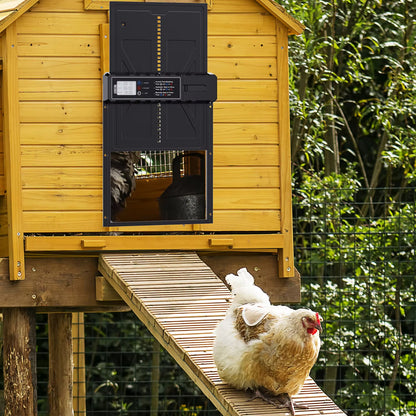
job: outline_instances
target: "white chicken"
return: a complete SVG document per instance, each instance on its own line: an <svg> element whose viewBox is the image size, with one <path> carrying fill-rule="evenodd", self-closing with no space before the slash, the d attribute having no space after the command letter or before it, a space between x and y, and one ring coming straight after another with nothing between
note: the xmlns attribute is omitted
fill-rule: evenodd
<svg viewBox="0 0 416 416"><path fill-rule="evenodd" d="M267 294L254 284L254 277L245 268L238 270L237 275L227 275L226 280L231 286L234 298L224 320L217 326L214 347L214 358L219 374L223 381L238 389L254 391L254 398L258 397L280 408L287 407L292 415L295 415L295 407L303 407L293 402L291 397L300 391L319 354L320 340L318 331L322 331L320 314L307 309L294 310L288 307L271 305Z"/></svg>

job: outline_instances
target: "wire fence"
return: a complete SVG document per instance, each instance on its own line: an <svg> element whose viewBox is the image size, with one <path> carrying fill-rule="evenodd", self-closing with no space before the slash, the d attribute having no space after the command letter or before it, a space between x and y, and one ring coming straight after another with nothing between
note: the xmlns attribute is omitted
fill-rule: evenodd
<svg viewBox="0 0 416 416"><path fill-rule="evenodd" d="M303 277L302 286L303 304L319 311L325 318L325 330L320 357L312 375L328 394L350 415L401 415L416 415L416 395L415 391L416 375L416 294L415 287L416 265L415 249L416 245L416 193L414 188L398 189L311 189L295 194L295 232L296 262Z"/></svg>
<svg viewBox="0 0 416 416"><path fill-rule="evenodd" d="M319 359L312 372L312 376L349 416L401 416L416 415L416 291L415 287L416 265L416 188L364 190L360 189L311 189L296 192L294 199L295 262L302 276L302 305L320 312L324 319L323 345ZM216 416L220 414L181 369L157 343L139 320L131 313L107 313L103 314L86 314L85 319L85 389L86 414L82 408L76 415L143 415ZM39 415L48 415L47 395L48 349L46 315L37 315Z"/></svg>

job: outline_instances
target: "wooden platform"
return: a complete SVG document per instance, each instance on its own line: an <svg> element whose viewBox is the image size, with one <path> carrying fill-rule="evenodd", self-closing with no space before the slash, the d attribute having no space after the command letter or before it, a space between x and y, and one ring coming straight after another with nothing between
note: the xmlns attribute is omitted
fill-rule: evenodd
<svg viewBox="0 0 416 416"><path fill-rule="evenodd" d="M216 326L224 317L230 303L231 295L228 289L203 261L195 253L173 253L107 254L100 255L99 270L154 336L186 372L223 415L288 415L288 411L278 409L260 400L246 401L249 397L246 393L229 387L219 378L213 359L212 352L214 337L213 333ZM296 400L310 407L306 410L297 410L297 415L311 416L320 415L345 415L320 389L312 379L308 379Z"/></svg>

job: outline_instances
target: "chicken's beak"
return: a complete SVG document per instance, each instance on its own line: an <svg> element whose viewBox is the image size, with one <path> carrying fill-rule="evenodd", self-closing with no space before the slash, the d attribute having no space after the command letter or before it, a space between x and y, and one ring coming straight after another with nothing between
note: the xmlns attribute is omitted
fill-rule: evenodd
<svg viewBox="0 0 416 416"><path fill-rule="evenodd" d="M315 327L313 328L316 328L321 334L322 332L322 326L320 322L319 322L317 323L316 323Z"/></svg>

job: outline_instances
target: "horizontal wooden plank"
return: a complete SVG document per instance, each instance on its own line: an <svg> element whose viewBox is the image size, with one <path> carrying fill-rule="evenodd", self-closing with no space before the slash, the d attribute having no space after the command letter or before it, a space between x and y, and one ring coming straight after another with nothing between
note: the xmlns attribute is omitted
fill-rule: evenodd
<svg viewBox="0 0 416 416"><path fill-rule="evenodd" d="M21 122L26 123L40 122L63 123L71 122L76 123L82 122L89 123L100 123L102 120L102 103L99 101L77 102L66 101L58 102L51 102L25 101L20 103L20 118Z"/></svg>
<svg viewBox="0 0 416 416"><path fill-rule="evenodd" d="M22 15L17 21L17 30L18 34L28 34L32 35L41 34L62 34L99 35L99 24L107 23L107 17L105 13L95 12L85 13L64 13L56 12L52 13L48 12L38 12L36 10ZM51 6L53 10L57 6Z"/></svg>
<svg viewBox="0 0 416 416"><path fill-rule="evenodd" d="M89 78L94 79L101 79L102 75L100 71L100 67L101 65L99 57L18 57L18 74L19 78L42 78L81 79Z"/></svg>
<svg viewBox="0 0 416 416"><path fill-rule="evenodd" d="M58 2L55 0L42 0L35 5L31 10L34 12L39 12L43 11L52 12L50 11L67 12L84 11L84 0L61 0Z"/></svg>
<svg viewBox="0 0 416 416"><path fill-rule="evenodd" d="M244 35L248 36L257 35L274 35L276 32L276 19L271 15L264 13L245 13L225 14L213 13L208 20L208 33L211 35L222 35L226 34L231 35Z"/></svg>
<svg viewBox="0 0 416 416"><path fill-rule="evenodd" d="M110 0L84 0L84 6L86 10L109 10L109 6ZM142 0L122 0L127 2L136 1L144 1ZM115 0L118 1L122 1L120 0Z"/></svg>
<svg viewBox="0 0 416 416"><path fill-rule="evenodd" d="M212 58L208 60L208 71L217 75L218 79L251 79L255 80L268 79L276 79L276 59L269 57L264 58L264 57L254 59L252 58L241 58L237 57L235 58Z"/></svg>
<svg viewBox="0 0 416 416"><path fill-rule="evenodd" d="M218 101L255 101L259 100L266 101L277 101L277 80L264 80L260 81L256 80L218 80Z"/></svg>
<svg viewBox="0 0 416 416"><path fill-rule="evenodd" d="M100 65L101 66L99 57L81 56L83 57L72 57L68 56L60 57L46 56L44 57L19 57L18 62L18 72L19 78L43 78L52 79L56 78L65 79L84 79L88 78L97 79L101 79ZM212 58L208 60L208 68L209 72L215 73L219 79L250 79L255 80L272 79L276 79L276 59L271 57L251 58L245 58L233 57L231 58Z"/></svg>
<svg viewBox="0 0 416 416"><path fill-rule="evenodd" d="M18 35L18 53L20 57L25 56L36 56L40 57L53 56L75 56L79 57L100 56L99 35Z"/></svg>
<svg viewBox="0 0 416 416"><path fill-rule="evenodd" d="M258 166L279 166L279 147L271 145L260 145L256 146L244 145L239 146L231 145L217 145L219 146L214 146L213 159L214 168L218 166L251 166L254 168Z"/></svg>
<svg viewBox="0 0 416 416"><path fill-rule="evenodd" d="M23 210L28 211L96 211L102 209L102 190L78 189L64 190L66 189L56 190L24 189L22 193L22 202Z"/></svg>
<svg viewBox="0 0 416 416"><path fill-rule="evenodd" d="M166 235L162 238L153 235L127 235L111 236L107 235L93 236L26 236L26 251L75 251L88 247L91 240L100 240L105 245L99 250L120 250L124 251L141 250L153 250L176 247L176 250L180 249L185 250L202 250L210 248L210 240L214 237L210 235L200 235L191 234L187 235ZM233 239L234 249L270 249L282 247L284 237L280 234L265 233L263 234L224 234L224 238ZM195 303L204 305L205 302L199 299L194 299ZM88 251L94 251L92 248Z"/></svg>
<svg viewBox="0 0 416 416"><path fill-rule="evenodd" d="M212 7L211 12L208 16L209 19L212 13L231 13L233 12L238 13L264 13L264 9L255 1L251 1L231 0L215 0Z"/></svg>
<svg viewBox="0 0 416 416"><path fill-rule="evenodd" d="M21 171L22 173L22 185L23 189L37 188L48 189L69 189L73 188L82 189L96 189L102 187L102 167L96 167L23 167Z"/></svg>
<svg viewBox="0 0 416 416"><path fill-rule="evenodd" d="M240 209L244 210L246 209L251 210L260 209L271 210L280 208L280 194L277 189L269 188L243 188L239 189L231 188L220 188L218 189L214 189L213 200L214 210Z"/></svg>
<svg viewBox="0 0 416 416"><path fill-rule="evenodd" d="M99 101L93 101L77 102L71 101L53 102L25 101L20 103L20 109L21 121L25 123L42 122L60 123L71 122L80 123L78 122L99 123L102 119L102 103ZM270 101L265 102L214 102L214 123L241 122L277 123L278 119L278 107L276 102Z"/></svg>
<svg viewBox="0 0 416 416"><path fill-rule="evenodd" d="M58 124L34 123L32 124L21 124L20 129L20 134L21 144L26 144L37 145L41 144L45 145L54 144L65 144L74 145L78 144L83 145L102 145L102 123L92 124Z"/></svg>
<svg viewBox="0 0 416 416"><path fill-rule="evenodd" d="M18 84L19 92L19 99L22 101L69 101L73 100L88 101L96 101L101 100L102 94L102 84L101 80L95 79L82 80L82 79L70 80L32 79L21 79Z"/></svg>
<svg viewBox="0 0 416 416"><path fill-rule="evenodd" d="M62 189L58 190L32 189L24 189L22 195L23 210L28 211L99 211L102 207L102 193L101 189ZM270 188L222 188L218 189L214 189L213 204L214 202L214 210L240 209L244 210L267 209L279 209L279 193L276 189Z"/></svg>
<svg viewBox="0 0 416 416"><path fill-rule="evenodd" d="M49 189L68 189L75 188L96 189L102 187L102 167L22 167L22 185L24 189L36 188ZM245 187L256 188L279 188L279 168L275 166L267 167L260 166L254 167L237 167L215 167L213 174L213 182L214 188L227 188L231 187L240 188Z"/></svg>
<svg viewBox="0 0 416 416"><path fill-rule="evenodd" d="M264 9L259 4L254 1L246 1L242 2L238 0L231 0L228 2L221 0L217 1L207 2L212 4L211 12L224 12L229 13L234 12L238 13L247 12L260 13L264 13ZM110 0L85 0L85 8L89 10L108 10ZM201 0L196 1L192 0L191 3L205 3ZM138 1L136 0L126 0L129 1ZM167 0L159 0L163 2ZM174 0L168 0L171 2Z"/></svg>
<svg viewBox="0 0 416 416"><path fill-rule="evenodd" d="M277 102L270 101L264 102L217 102L214 103L213 120L214 118L214 123L223 123L234 122L238 123L243 122L273 123L277 123L278 119L278 107Z"/></svg>
<svg viewBox="0 0 416 416"><path fill-rule="evenodd" d="M267 56L271 57L276 56L276 36L231 36L226 32L221 36L208 36L208 58L219 57L263 57Z"/></svg>
<svg viewBox="0 0 416 416"><path fill-rule="evenodd" d="M101 212L81 211L67 211L63 212L49 211L23 211L24 232L28 233L81 232L124 231L162 232L179 231L184 232L193 230L192 225L167 225L120 227L102 227L103 220ZM269 232L276 231L280 231L280 212L271 210L269 211L259 210L253 211L247 210L243 211L233 210L214 211L214 224L200 224L201 231L242 232L263 231ZM174 249L180 249L179 246Z"/></svg>
<svg viewBox="0 0 416 416"><path fill-rule="evenodd" d="M278 142L278 136L277 123L214 123L213 128L214 144L277 144Z"/></svg>
<svg viewBox="0 0 416 416"><path fill-rule="evenodd" d="M17 285L9 281L8 262L5 258L0 264L0 307L65 307L70 308L79 307L96 307L105 309L107 305L123 305L120 301L110 303L105 306L97 302L95 294L95 277L97 273L97 259L93 257L84 257L46 258L26 258L26 278ZM67 289L62 290L63 286Z"/></svg>
<svg viewBox="0 0 416 416"><path fill-rule="evenodd" d="M278 188L280 185L280 170L277 166L265 167L261 166L251 167L222 167L216 166L213 172L213 180L214 188L227 188L232 187L237 188L248 187L255 188L253 187L264 188Z"/></svg>
<svg viewBox="0 0 416 416"><path fill-rule="evenodd" d="M43 167L61 167L65 166L80 167L87 167L102 166L102 151L101 146L82 146L60 145L52 146L41 145L37 146L21 146L21 162L23 167L32 167L36 166Z"/></svg>

